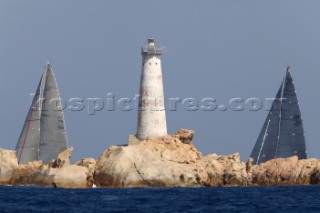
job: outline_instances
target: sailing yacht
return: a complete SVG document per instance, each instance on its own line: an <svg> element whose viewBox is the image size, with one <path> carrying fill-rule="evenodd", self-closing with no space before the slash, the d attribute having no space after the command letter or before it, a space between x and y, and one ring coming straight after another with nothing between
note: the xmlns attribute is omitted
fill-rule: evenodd
<svg viewBox="0 0 320 213"><path fill-rule="evenodd" d="M56 80L49 61L48 61L45 67L45 70L40 80L33 100L25 121L19 138L16 147L17 158L19 163L23 163L40 160L45 164L51 160L56 158L59 153L67 149L67 135L65 125L64 116L61 103L60 96Z"/></svg>
<svg viewBox="0 0 320 213"><path fill-rule="evenodd" d="M272 106L261 131L250 157L254 159L253 164L258 164L276 158L287 158L296 155L300 159L307 159L305 138L303 124L298 100L289 66L285 76L274 100Z"/></svg>

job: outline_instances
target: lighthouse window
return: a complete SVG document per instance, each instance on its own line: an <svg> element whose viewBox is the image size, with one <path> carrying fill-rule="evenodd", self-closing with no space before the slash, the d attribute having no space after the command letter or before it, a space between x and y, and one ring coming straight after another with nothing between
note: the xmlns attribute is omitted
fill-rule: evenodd
<svg viewBox="0 0 320 213"><path fill-rule="evenodd" d="M151 63L148 64L151 65Z"/></svg>
<svg viewBox="0 0 320 213"><path fill-rule="evenodd" d="M156 65L158 64L156 63L155 63Z"/></svg>

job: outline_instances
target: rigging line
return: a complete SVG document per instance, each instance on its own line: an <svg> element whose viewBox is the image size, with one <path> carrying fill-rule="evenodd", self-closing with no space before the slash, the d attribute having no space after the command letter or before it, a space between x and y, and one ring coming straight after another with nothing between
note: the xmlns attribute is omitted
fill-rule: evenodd
<svg viewBox="0 0 320 213"><path fill-rule="evenodd" d="M39 107L41 110L39 111L40 113L40 117L41 115L43 100L44 101L43 99L44 97L43 95L45 87L47 75L48 63L45 68L45 70L42 76L40 89L39 96Z"/></svg>
<svg viewBox="0 0 320 213"><path fill-rule="evenodd" d="M283 97L284 91L284 86L286 82L287 78L287 74L286 73L285 79L283 81L281 94L280 103L279 121L278 130L277 142L276 147L274 158L276 158L278 150L278 148L280 137L281 124L282 114Z"/></svg>
<svg viewBox="0 0 320 213"><path fill-rule="evenodd" d="M42 140L41 137L41 123L42 111L43 101L48 101L44 99L44 92L46 84L47 72L47 71L49 67L50 63L47 63L46 67L45 65L45 70L43 75L42 76L40 89L39 94L39 116L40 124L39 129L40 127L40 135L38 145L38 153L37 151L38 157L38 161L40 158L40 144Z"/></svg>
<svg viewBox="0 0 320 213"><path fill-rule="evenodd" d="M32 117L33 112L33 108L31 108L31 110L29 118L27 127L26 132L23 143L21 151L19 157L18 163L20 163L21 158L23 150L24 150L25 145L29 130Z"/></svg>
<svg viewBox="0 0 320 213"><path fill-rule="evenodd" d="M267 134L268 127L269 127L270 120L269 118L268 122L265 132L261 146L258 157L257 156L257 161L256 165L258 165L261 153L264 146L264 144Z"/></svg>

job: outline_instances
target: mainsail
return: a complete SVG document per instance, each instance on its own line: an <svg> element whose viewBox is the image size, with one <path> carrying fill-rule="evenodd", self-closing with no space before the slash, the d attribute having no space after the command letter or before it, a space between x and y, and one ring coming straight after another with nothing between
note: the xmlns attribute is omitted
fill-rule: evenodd
<svg viewBox="0 0 320 213"><path fill-rule="evenodd" d="M43 89L43 98L41 114L40 123L40 146L39 159L46 163L55 158L56 158L59 153L67 149L67 135L64 122L64 115L62 109L61 101L55 76L49 63L46 68L45 83Z"/></svg>
<svg viewBox="0 0 320 213"><path fill-rule="evenodd" d="M307 158L304 132L302 119L298 101L290 70L290 66L287 69L286 75L278 91L275 99L268 115L250 157L254 159L253 164L257 164L276 158L287 158L296 155L300 159L305 159Z"/></svg>
<svg viewBox="0 0 320 213"><path fill-rule="evenodd" d="M16 150L19 163L24 163L36 160L42 160L43 163L47 163L51 160L57 157L58 154L67 148L67 136L59 92L55 77L51 68L50 63L47 63L44 73L37 88L33 101L28 114L20 136L17 145Z"/></svg>

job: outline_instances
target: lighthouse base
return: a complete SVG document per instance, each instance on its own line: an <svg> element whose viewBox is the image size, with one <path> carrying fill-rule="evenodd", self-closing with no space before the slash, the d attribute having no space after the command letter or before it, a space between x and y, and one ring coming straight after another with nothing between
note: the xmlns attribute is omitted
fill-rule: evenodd
<svg viewBox="0 0 320 213"><path fill-rule="evenodd" d="M140 143L141 140L136 137L136 135L128 135L128 145L134 145Z"/></svg>

